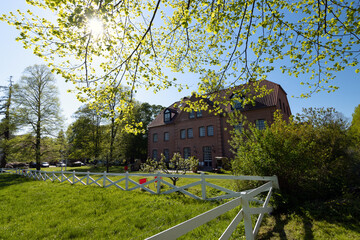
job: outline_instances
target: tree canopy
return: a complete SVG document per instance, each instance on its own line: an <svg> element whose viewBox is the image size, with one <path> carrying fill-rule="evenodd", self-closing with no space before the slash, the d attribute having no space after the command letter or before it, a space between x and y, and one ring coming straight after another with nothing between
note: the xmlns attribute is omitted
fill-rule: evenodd
<svg viewBox="0 0 360 240"><path fill-rule="evenodd" d="M353 114L352 115L352 120L350 128L350 132L359 140L360 140L360 103L355 109Z"/></svg>
<svg viewBox="0 0 360 240"><path fill-rule="evenodd" d="M35 14L31 11L3 14L0 19L16 27L21 32L17 40L22 42L25 48L31 48L34 53L48 61L54 72L60 74L68 81L81 84L77 86L79 99L85 101L90 98L101 101L107 101L103 96L107 91L105 87L113 88L121 85L128 86L129 93L120 106L127 109L137 88L143 88L156 92L169 87L176 87L180 90L188 87L184 82L167 76L164 70L169 69L176 72L192 72L200 75L200 79L193 82L198 85L197 94L209 93L243 83L265 79L270 72L277 70L297 77L303 74L310 78L300 83L309 85L310 91L302 95L305 97L322 90L331 91L338 89L331 82L337 71L341 71L350 66L358 67L358 61L360 37L360 5L359 1L335 0L297 0L293 1L279 0L231 0L227 1L203 0L151 0L144 1L98 0L27 0L27 4L52 11L54 18L48 18ZM214 104L219 104L225 99L214 98Z"/></svg>
<svg viewBox="0 0 360 240"><path fill-rule="evenodd" d="M58 93L54 78L50 71L50 69L44 65L34 65L26 68L18 84L14 90L14 101L17 106L16 109L16 114L19 120L19 124L29 127L36 137L35 141L36 161L39 170L40 167L41 151L41 145L42 137L51 135L53 132L61 127L62 121L60 114L60 105L58 97Z"/></svg>

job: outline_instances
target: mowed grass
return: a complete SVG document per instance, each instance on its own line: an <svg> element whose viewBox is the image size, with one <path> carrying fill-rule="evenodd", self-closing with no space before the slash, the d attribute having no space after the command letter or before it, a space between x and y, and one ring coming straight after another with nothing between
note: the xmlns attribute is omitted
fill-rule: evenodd
<svg viewBox="0 0 360 240"><path fill-rule="evenodd" d="M138 190L130 192L123 191L114 187L106 188L95 186L71 185L67 183L36 181L15 175L5 174L0 174L0 239L144 239L224 203L218 202L198 201L177 193L166 195L154 195ZM291 211L271 214L265 216L257 239L360 239L360 196L356 193L352 193L333 200L305 203L301 206L294 207ZM185 235L180 239L218 239L226 228L239 209L235 209ZM244 239L244 230L242 222L236 230L231 239ZM219 180L218 185L229 184Z"/></svg>
<svg viewBox="0 0 360 240"><path fill-rule="evenodd" d="M221 203L195 200L176 193L169 195L152 195L139 191L126 192L115 188L102 188L94 186L71 185L67 183L57 183L31 180L17 175L0 174L0 239L143 239L191 218L217 206ZM234 210L187 234L183 239L217 239L226 228L239 209ZM241 238L244 234L242 224L240 224L232 239Z"/></svg>

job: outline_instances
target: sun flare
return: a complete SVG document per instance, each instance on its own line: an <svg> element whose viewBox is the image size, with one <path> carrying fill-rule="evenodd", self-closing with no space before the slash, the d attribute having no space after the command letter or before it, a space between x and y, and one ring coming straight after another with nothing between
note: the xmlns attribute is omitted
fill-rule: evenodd
<svg viewBox="0 0 360 240"><path fill-rule="evenodd" d="M103 34L104 30L103 22L99 19L97 18L93 18L88 21L88 27L92 34L93 35L97 37L98 37Z"/></svg>

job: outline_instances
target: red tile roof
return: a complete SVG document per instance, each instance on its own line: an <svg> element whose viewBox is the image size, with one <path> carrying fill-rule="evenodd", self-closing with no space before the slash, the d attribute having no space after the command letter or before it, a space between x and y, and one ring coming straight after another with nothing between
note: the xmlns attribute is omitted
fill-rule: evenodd
<svg viewBox="0 0 360 240"><path fill-rule="evenodd" d="M270 90L270 93L262 97L256 98L255 105L248 104L244 107L243 111L246 111L266 107L276 106L280 88L286 95L286 93L280 85L273 82L266 80L264 80L259 83L259 87L265 87ZM174 122L176 118L180 113L182 111L179 107L182 101L179 101L174 103L170 106L162 111L156 117L148 126L148 128L153 127L160 126L164 125L164 112L167 108L173 113L175 113L172 120L167 124ZM249 89L248 86L252 84L251 82L246 84L240 85L233 88L223 90L220 92L218 92L218 95L225 95L226 98L230 98L234 92L241 92L242 89ZM260 94L252 90L252 86L250 91L247 95L255 96ZM184 98L183 100L188 100L188 98Z"/></svg>

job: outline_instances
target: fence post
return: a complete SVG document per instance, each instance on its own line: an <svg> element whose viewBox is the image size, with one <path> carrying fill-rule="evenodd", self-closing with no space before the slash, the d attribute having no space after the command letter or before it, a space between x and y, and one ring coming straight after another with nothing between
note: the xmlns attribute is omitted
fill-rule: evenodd
<svg viewBox="0 0 360 240"><path fill-rule="evenodd" d="M128 191L129 181L128 182L129 178L129 174L127 170L126 172L125 179L125 190Z"/></svg>
<svg viewBox="0 0 360 240"><path fill-rule="evenodd" d="M104 171L103 182L103 187L107 186L106 185L106 171Z"/></svg>
<svg viewBox="0 0 360 240"><path fill-rule="evenodd" d="M52 175L52 182L56 181L55 180L55 174L53 170Z"/></svg>
<svg viewBox="0 0 360 240"><path fill-rule="evenodd" d="M73 177L73 181L72 184L74 184L75 180L75 170L73 170L73 175L72 173Z"/></svg>
<svg viewBox="0 0 360 240"><path fill-rule="evenodd" d="M161 185L160 178L161 180L160 172L158 172L157 175L157 194L160 194Z"/></svg>
<svg viewBox="0 0 360 240"><path fill-rule="evenodd" d="M201 179L202 195L202 199L205 200L206 200L206 181L204 173L202 171L201 175Z"/></svg>
<svg viewBox="0 0 360 240"><path fill-rule="evenodd" d="M250 214L249 200L247 196L245 195L242 199L241 197L241 202L243 210L245 232L246 240L254 240L254 237L252 227L251 212Z"/></svg>
<svg viewBox="0 0 360 240"><path fill-rule="evenodd" d="M87 171L87 180L86 185L89 185L89 171Z"/></svg>
<svg viewBox="0 0 360 240"><path fill-rule="evenodd" d="M63 169L61 167L61 184L63 181Z"/></svg>

